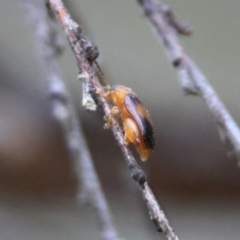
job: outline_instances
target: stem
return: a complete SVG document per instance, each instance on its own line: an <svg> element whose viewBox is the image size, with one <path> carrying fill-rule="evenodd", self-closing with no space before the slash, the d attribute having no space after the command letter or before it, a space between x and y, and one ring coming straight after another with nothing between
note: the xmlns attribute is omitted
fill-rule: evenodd
<svg viewBox="0 0 240 240"><path fill-rule="evenodd" d="M179 40L178 34L189 35L191 32L188 26L177 18L167 5L162 3L162 1L152 0L137 0L137 1L148 20L161 43L165 51L173 66L177 69L182 88L185 94L199 95L205 102L218 128L221 140L227 144L236 155L240 165L240 129L219 98L217 94L195 62L186 54Z"/></svg>
<svg viewBox="0 0 240 240"><path fill-rule="evenodd" d="M60 124L62 128L67 146L71 156L73 168L77 178L78 186L77 193L78 197L77 199L80 204L81 200L80 195L81 197L83 192L93 208L97 218L101 235L104 240L118 240L118 234L112 222L108 206L95 170L91 156L82 130L78 120L74 106L67 92L65 84L61 76L58 64L56 60L56 54L59 53L60 46L55 24L51 18L43 1L35 0L20 0L26 10L28 19L31 24L34 31L34 40L37 51L38 59L40 60L48 87L48 93L53 115Z"/></svg>

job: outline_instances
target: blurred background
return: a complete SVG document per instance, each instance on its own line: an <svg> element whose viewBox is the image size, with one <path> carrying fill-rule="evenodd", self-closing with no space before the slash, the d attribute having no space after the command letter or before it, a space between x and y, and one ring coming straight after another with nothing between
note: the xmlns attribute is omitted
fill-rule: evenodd
<svg viewBox="0 0 240 240"><path fill-rule="evenodd" d="M86 35L98 45L100 52L99 62L110 83L126 85L135 91L152 115L156 134L156 150L146 163L140 163L147 173L150 185L180 239L191 240L240 239L240 171L235 156L228 156L226 147L220 141L217 130L212 118L203 101L199 97L184 96L178 83L176 73L166 59L164 52L149 27L135 1L83 0L69 0L66 2L77 20L82 22ZM87 239L91 240L100 239L92 210L85 206L79 207L75 201L76 183L60 127L52 117L47 97L47 89L34 47L34 39L23 10L18 1L8 1L0 0L0 171L0 240L57 239ZM192 37L181 39L187 51L197 62L239 125L240 123L240 67L240 49L239 0L222 0L182 1L166 0L179 17L189 22L194 32ZM131 240L144 239L159 239L137 188L131 177L121 153L113 138L111 131L103 130L102 112L86 112L81 105L81 85L77 78L78 71L73 54L66 43L64 53L59 58L63 77L73 98L100 179L111 209L115 224L122 238Z"/></svg>

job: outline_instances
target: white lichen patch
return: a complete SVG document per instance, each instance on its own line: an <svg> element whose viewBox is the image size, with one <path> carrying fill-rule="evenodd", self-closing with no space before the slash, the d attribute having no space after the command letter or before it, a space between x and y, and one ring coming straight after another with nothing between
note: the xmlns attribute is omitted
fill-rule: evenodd
<svg viewBox="0 0 240 240"><path fill-rule="evenodd" d="M89 79L89 75L88 73L84 71L83 73L82 71L82 73L78 75L78 79L83 82L83 88L82 103L83 107L87 110L92 111L96 111L97 107L96 103L95 102L89 92L89 88L87 84L86 85L86 80Z"/></svg>

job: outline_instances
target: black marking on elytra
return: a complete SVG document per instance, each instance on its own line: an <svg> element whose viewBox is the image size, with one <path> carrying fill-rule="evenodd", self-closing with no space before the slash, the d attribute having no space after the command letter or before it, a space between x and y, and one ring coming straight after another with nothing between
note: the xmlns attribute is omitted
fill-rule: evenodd
<svg viewBox="0 0 240 240"><path fill-rule="evenodd" d="M148 110L145 111L148 116L142 116L142 113L138 111L137 105L138 106L139 105L143 108L145 109L143 105L138 98L134 93L130 93L128 94L127 94L124 100L124 105L125 103L126 108L129 112L129 113L135 120L142 135L145 143L147 147L153 149L155 145L155 142L153 128L152 124L149 119L150 119L150 117L147 111Z"/></svg>

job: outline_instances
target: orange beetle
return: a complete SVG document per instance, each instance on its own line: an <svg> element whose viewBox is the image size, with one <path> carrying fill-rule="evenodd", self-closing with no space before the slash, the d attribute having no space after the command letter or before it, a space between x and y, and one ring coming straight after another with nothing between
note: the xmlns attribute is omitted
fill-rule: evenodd
<svg viewBox="0 0 240 240"><path fill-rule="evenodd" d="M123 125L125 133L125 143L128 144L129 142L135 145L143 161L147 160L153 151L155 143L155 141L152 122L149 114L134 92L131 89L121 85L116 85L111 87L109 92L104 97L110 98L113 102L114 106L111 112L113 113L120 112ZM111 121L111 115L109 119Z"/></svg>

